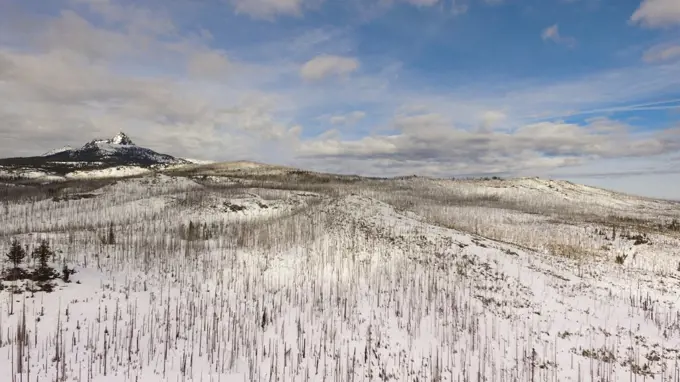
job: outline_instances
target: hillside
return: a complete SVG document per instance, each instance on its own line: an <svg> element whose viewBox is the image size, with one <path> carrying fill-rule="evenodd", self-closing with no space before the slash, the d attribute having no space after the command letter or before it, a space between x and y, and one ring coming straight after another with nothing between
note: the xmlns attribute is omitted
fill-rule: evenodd
<svg viewBox="0 0 680 382"><path fill-rule="evenodd" d="M665 380L680 377L676 364L680 348L680 326L675 289L680 285L680 243L676 218L680 215L677 205L563 182L534 179L496 180L440 180L415 177L391 180L340 177L243 162L236 164L195 166L184 176L156 174L118 180L70 180L48 189L27 185L3 186L4 210L0 217L1 252L6 252L10 237L32 246L43 237L57 250L56 269L63 263L76 270L69 283L56 280L54 292L9 293L20 284L5 281L0 292L1 352L0 368L25 378L104 381L221 380L388 380L521 380L600 381ZM298 176L283 183L280 176L290 172Z"/></svg>

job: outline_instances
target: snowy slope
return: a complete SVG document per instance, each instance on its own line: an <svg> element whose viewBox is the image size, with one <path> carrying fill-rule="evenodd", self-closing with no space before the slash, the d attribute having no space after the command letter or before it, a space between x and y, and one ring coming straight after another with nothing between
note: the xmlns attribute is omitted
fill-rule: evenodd
<svg viewBox="0 0 680 382"><path fill-rule="evenodd" d="M73 147L66 145L68 146L60 147L62 148L53 149L41 155L44 156L49 156L60 153L73 150Z"/></svg>
<svg viewBox="0 0 680 382"><path fill-rule="evenodd" d="M413 190L442 198L449 198L457 201L466 200L477 201L484 200L495 203L504 203L504 207L512 207L513 203L520 209L525 210L536 209L545 213L547 209L568 209L574 212L582 212L587 211L593 214L608 214L620 211L627 213L635 213L662 214L678 207L680 203L651 199L573 183L567 181L536 178L521 178L497 180L454 180L419 178L395 180L395 184L403 190Z"/></svg>
<svg viewBox="0 0 680 382"><path fill-rule="evenodd" d="M148 148L137 146L126 134L122 132L109 139L95 139L78 148L65 147L49 151L41 156L20 158L10 158L0 159L0 166L5 174L11 172L12 176L46 182L63 180L69 178L83 178L90 177L99 178L110 175L114 177L125 176L171 167L178 167L188 165L189 161L169 155L159 153ZM40 176L35 174L45 174Z"/></svg>
<svg viewBox="0 0 680 382"><path fill-rule="evenodd" d="M181 158L184 160L192 164L208 164L217 163L214 161L210 160L206 160L187 158Z"/></svg>
<svg viewBox="0 0 680 382"><path fill-rule="evenodd" d="M116 167L111 167L99 170L74 171L65 175L65 179L82 179L105 178L114 178L134 176L149 173L151 169L135 166L118 166Z"/></svg>
<svg viewBox="0 0 680 382"><path fill-rule="evenodd" d="M680 349L680 323L677 296L680 239L672 235L654 234L650 244L637 245L621 265L612 259L534 251L429 223L430 217L399 209L385 202L368 183L342 195L293 190L256 188L228 181L205 184L186 178L158 174L122 180L89 192L87 197L9 204L0 218L0 236L19 238L27 244L43 236L62 252L57 259L77 268L71 283L58 283L56 291L16 294L0 290L0 369L29 380L152 381L262 380L315 381L335 380L428 381L501 380L514 381L660 381L680 378L677 362ZM507 211L495 217L489 208L488 226L501 227L509 216L559 236L564 228L551 217ZM502 198L553 193L572 186L520 179L500 188ZM589 240L627 248L629 240L618 235L611 240L593 232ZM115 244L101 243L111 224L115 233ZM596 194L602 191L577 188L574 192ZM425 199L431 191L429 184L419 190ZM7 240L1 240L0 251L6 251ZM479 193L480 184L468 186Z"/></svg>
<svg viewBox="0 0 680 382"><path fill-rule="evenodd" d="M284 175L301 170L295 168L249 161L236 161L232 162L224 162L201 164L184 168L179 168L180 172L184 172L189 171L190 174L198 176L228 176L232 175L247 176L269 176Z"/></svg>
<svg viewBox="0 0 680 382"><path fill-rule="evenodd" d="M80 148L51 156L50 159L56 159L67 156L70 160L83 161L89 161L114 162L120 164L133 164L140 165L163 164L171 164L186 163L186 161L164 154L160 154L150 149L137 146L133 142L127 135L121 132L109 139L99 139L89 142Z"/></svg>

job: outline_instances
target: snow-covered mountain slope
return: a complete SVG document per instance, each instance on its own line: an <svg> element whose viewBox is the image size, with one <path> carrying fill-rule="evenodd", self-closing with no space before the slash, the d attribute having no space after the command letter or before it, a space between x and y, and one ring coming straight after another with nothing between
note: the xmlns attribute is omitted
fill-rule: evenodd
<svg viewBox="0 0 680 382"><path fill-rule="evenodd" d="M49 156L60 153L73 150L73 147L66 145L68 146L60 147L62 148L53 149L41 155L44 156Z"/></svg>
<svg viewBox="0 0 680 382"><path fill-rule="evenodd" d="M187 163L186 161L164 154L160 154L150 149L135 145L131 139L122 132L110 139L100 139L89 142L82 147L78 149L57 153L46 158L55 161L71 161L112 163L118 165L163 165L183 163Z"/></svg>
<svg viewBox="0 0 680 382"><path fill-rule="evenodd" d="M250 161L236 161L232 162L219 162L215 163L199 164L176 169L178 173L189 174L200 176L260 176L258 177L267 176L286 175L302 171L296 168L262 163Z"/></svg>
<svg viewBox="0 0 680 382"><path fill-rule="evenodd" d="M127 173L140 173L147 172L151 169L156 170L172 166L176 167L191 164L187 160L156 152L148 148L137 146L126 134L122 132L109 139L99 139L93 140L78 148L73 148L69 146L49 151L41 156L32 157L0 159L0 169L14 177L27 178L46 181L52 181L74 177L87 177L90 172L93 177L100 177L105 174L110 173L115 176ZM36 172L45 174L45 177L27 176ZM128 169L137 168L130 171L118 171L115 169Z"/></svg>
<svg viewBox="0 0 680 382"><path fill-rule="evenodd" d="M106 178L118 178L135 176L145 174L151 172L152 170L143 167L135 166L118 166L101 169L98 169L81 171L77 170L69 173L64 176L65 179L83 179Z"/></svg>
<svg viewBox="0 0 680 382"><path fill-rule="evenodd" d="M0 167L0 179L9 180L28 180L41 183L45 183L62 182L67 180L78 179L119 178L131 177L149 173L154 171L153 168L134 166L120 166L89 169L87 165L81 166L86 169L79 170L76 168L82 168L74 165L71 171L62 175L53 173L39 169L25 168L4 168Z"/></svg>
<svg viewBox="0 0 680 382"><path fill-rule="evenodd" d="M3 282L6 289L0 292L0 368L8 380L32 380L147 381L260 381L277 380L300 381L472 381L663 381L679 379L680 326L677 296L680 240L670 232L659 232L635 254L619 252L621 258L534 251L430 223L430 217L406 211L380 200L382 183L364 183L331 193L313 184L271 188L253 187L233 177L203 185L200 179L155 174L85 189L70 188L42 201L23 202L11 200L0 215L0 235L33 245L39 238L47 238L58 252L57 262L77 268L69 283L55 282L55 292L12 293L13 282ZM625 247L629 241L621 232L607 238L591 230L589 240ZM563 229L550 214L534 228L559 238ZM482 222L492 227L503 221L493 216ZM451 199L437 202L441 208L451 207ZM430 185L420 189L426 204ZM8 240L0 240L0 252L6 252ZM116 240L106 243L110 231Z"/></svg>
<svg viewBox="0 0 680 382"><path fill-rule="evenodd" d="M192 164L212 164L217 162L212 160L207 160L188 158L181 158L184 160Z"/></svg>
<svg viewBox="0 0 680 382"><path fill-rule="evenodd" d="M506 208L513 208L529 212L533 209L544 214L549 209L567 209L574 213L611 214L618 211L663 214L671 207L678 207L680 203L641 197L573 183L568 181L537 178L525 178L486 180L453 180L422 178L396 179L393 184L404 194L415 192L432 199L447 199L457 204L464 204L466 200L474 204L484 201L484 205L494 205Z"/></svg>

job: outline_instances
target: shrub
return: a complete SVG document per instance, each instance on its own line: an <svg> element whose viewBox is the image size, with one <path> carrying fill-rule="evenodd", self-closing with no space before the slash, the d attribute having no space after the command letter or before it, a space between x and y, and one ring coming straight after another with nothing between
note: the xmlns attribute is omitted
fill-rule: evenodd
<svg viewBox="0 0 680 382"><path fill-rule="evenodd" d="M680 222L677 220L679 219L673 219L669 225L668 224L668 229L674 231L680 231Z"/></svg>
<svg viewBox="0 0 680 382"><path fill-rule="evenodd" d="M627 255L617 255L615 259L615 262L618 264L623 265L627 257Z"/></svg>
<svg viewBox="0 0 680 382"><path fill-rule="evenodd" d="M62 268L62 281L64 281L66 283L70 283L70 275L74 274L76 270L68 268L68 267L65 263Z"/></svg>
<svg viewBox="0 0 680 382"><path fill-rule="evenodd" d="M49 293L53 292L54 288L54 285L50 282L43 282L39 284L39 290L44 292Z"/></svg>

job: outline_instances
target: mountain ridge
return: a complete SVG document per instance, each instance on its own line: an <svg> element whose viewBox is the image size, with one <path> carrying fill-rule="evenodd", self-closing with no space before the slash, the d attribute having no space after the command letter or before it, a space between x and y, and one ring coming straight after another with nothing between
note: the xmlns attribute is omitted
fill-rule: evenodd
<svg viewBox="0 0 680 382"><path fill-rule="evenodd" d="M115 136L105 139L94 139L77 148L69 146L51 150L39 156L5 158L0 160L0 166L6 166L12 168L27 168L47 171L62 175L77 170L98 170L120 166L137 166L145 168L172 165L189 164L189 161L167 154L160 153L148 148L136 145L128 135L123 132L119 132Z"/></svg>
<svg viewBox="0 0 680 382"><path fill-rule="evenodd" d="M0 179L20 179L29 181L50 182L72 179L103 178L115 178L136 176L151 172L161 171L170 175L207 178L247 178L281 182L298 181L351 183L365 180L382 181L390 179L408 188L424 183L443 189L456 188L474 194L481 192L491 200L513 195L529 195L533 198L549 197L562 200L583 201L605 199L614 204L624 203L628 197L657 200L596 187L592 187L555 179L532 177L508 178L463 178L447 179L413 175L388 178L377 178L355 175L326 173L285 166L247 161L218 162L176 157L139 146L123 131L110 138L94 139L77 148L66 146L51 150L39 156L7 158L0 159Z"/></svg>

